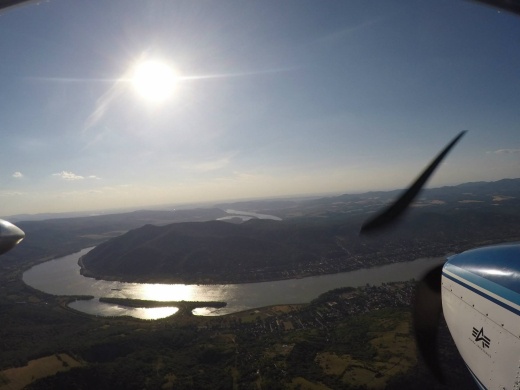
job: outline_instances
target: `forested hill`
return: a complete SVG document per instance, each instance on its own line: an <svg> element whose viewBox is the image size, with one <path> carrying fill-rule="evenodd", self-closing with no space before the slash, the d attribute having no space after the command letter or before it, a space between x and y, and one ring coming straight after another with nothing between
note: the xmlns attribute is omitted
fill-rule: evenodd
<svg viewBox="0 0 520 390"><path fill-rule="evenodd" d="M161 227L149 225L136 229L102 244L83 257L82 262L87 274L112 278L120 277L126 280L164 280L195 281L217 280L226 281L240 279L251 281L266 273L277 273L286 270L296 270L301 265L318 261L324 254L338 252L338 247L334 240L334 236L337 226L323 226L313 223L285 222L266 220L252 220L239 225L220 221L213 221L201 223L179 223ZM355 236L355 232L347 228L346 235Z"/></svg>
<svg viewBox="0 0 520 390"><path fill-rule="evenodd" d="M3 255L0 268L7 266L17 267L18 265L66 255L80 250L84 248L96 245L112 237L119 236L127 231L147 224L164 225L177 222L213 220L227 215L224 211L214 208L201 208L185 210L142 210L133 212L82 217L59 218L43 220L20 221L15 223L25 232L26 237L17 248Z"/></svg>
<svg viewBox="0 0 520 390"><path fill-rule="evenodd" d="M434 207L420 207L413 210L397 228L378 237L358 238L359 227L368 214L357 215L327 212L326 217L310 217L292 218L284 221L252 220L239 225L218 221L198 223L179 223L160 227L147 225L105 242L82 258L83 274L100 278L130 281L206 283L233 283L282 279L346 271L393 262L408 261L421 257L441 256L451 252L459 252L475 246L520 239L520 220L517 216L518 202L511 200L509 206L501 208L487 203L462 203L464 207L455 208L447 204L438 204Z"/></svg>

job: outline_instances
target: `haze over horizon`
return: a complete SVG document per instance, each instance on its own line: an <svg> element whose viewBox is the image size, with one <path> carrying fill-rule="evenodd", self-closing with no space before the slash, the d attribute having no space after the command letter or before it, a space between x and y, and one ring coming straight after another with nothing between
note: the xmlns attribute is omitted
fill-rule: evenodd
<svg viewBox="0 0 520 390"><path fill-rule="evenodd" d="M0 85L0 132L2 139L0 182L1 215L87 211L148 206L327 193L354 193L405 188L452 137L465 128L470 131L436 172L428 187L520 177L520 112L516 104L520 99L520 19L516 16L468 1L366 1L360 2L270 1L239 3L228 1L96 1L80 2L57 0L14 8L0 16Z"/></svg>
<svg viewBox="0 0 520 390"><path fill-rule="evenodd" d="M251 203L256 204L262 201L266 203L280 201L294 201L316 199L346 195L367 194L373 192L382 192L403 191L407 188L391 188L387 189L378 189L363 191L315 193L286 195L282 196L221 199L212 201L171 203L159 204L146 204L122 207L118 207L98 209L72 210L54 212L32 213L21 213L9 215L0 215L0 218L7 219L13 222L62 218L93 216L126 213L141 211L162 210L183 210L218 207L224 204L242 203L247 204ZM427 186L427 189L454 187L461 185L477 183L495 183L482 181L480 182L466 182L443 186ZM246 212L258 210L249 207L237 207L236 210ZM515 178L505 178L496 181L507 180L515 180ZM422 199L420 194L417 200Z"/></svg>

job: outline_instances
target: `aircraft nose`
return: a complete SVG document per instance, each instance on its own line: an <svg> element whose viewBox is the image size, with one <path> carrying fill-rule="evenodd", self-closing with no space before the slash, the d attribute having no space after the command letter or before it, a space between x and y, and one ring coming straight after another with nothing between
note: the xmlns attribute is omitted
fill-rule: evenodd
<svg viewBox="0 0 520 390"><path fill-rule="evenodd" d="M7 252L23 240L26 234L19 228L13 224L9 222L4 220L0 220L0 255Z"/></svg>

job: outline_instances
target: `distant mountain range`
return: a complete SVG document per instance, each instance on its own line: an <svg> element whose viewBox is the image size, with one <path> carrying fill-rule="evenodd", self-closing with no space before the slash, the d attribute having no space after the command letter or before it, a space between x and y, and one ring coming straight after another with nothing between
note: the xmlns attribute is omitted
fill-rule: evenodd
<svg viewBox="0 0 520 390"><path fill-rule="evenodd" d="M238 225L219 221L199 223L178 223L162 226L146 225L103 243L82 258L83 274L109 279L148 281L181 281L194 283L217 282L241 282L267 280L335 272L428 256L440 255L487 243L520 239L520 179L507 179L496 182L467 183L457 186L425 190L404 222L391 232L371 240L358 238L359 227L368 214L379 209L398 195L399 191L378 192L296 201L273 201L222 204L217 206L277 215L284 221L252 220Z"/></svg>

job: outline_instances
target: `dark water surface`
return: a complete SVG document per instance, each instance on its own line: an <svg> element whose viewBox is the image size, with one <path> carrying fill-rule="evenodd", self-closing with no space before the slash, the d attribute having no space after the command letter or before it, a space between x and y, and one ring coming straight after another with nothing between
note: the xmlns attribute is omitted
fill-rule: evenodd
<svg viewBox="0 0 520 390"><path fill-rule="evenodd" d="M161 318L174 314L178 308L162 308L140 309L98 302L98 297L111 297L163 301L227 301L227 306L219 309L207 308L196 309L194 313L200 315L221 315L253 308L279 304L307 303L321 294L335 288L351 286L356 287L368 284L377 285L384 282L403 281L421 277L426 269L443 262L445 258L424 259L343 273L269 282L238 284L206 285L124 283L115 281L97 280L80 275L78 259L93 248L88 248L76 253L37 265L24 273L23 281L31 287L53 295L91 295L97 298L93 300L73 302L70 307L92 315L109 316L131 315L138 318L153 319Z"/></svg>

